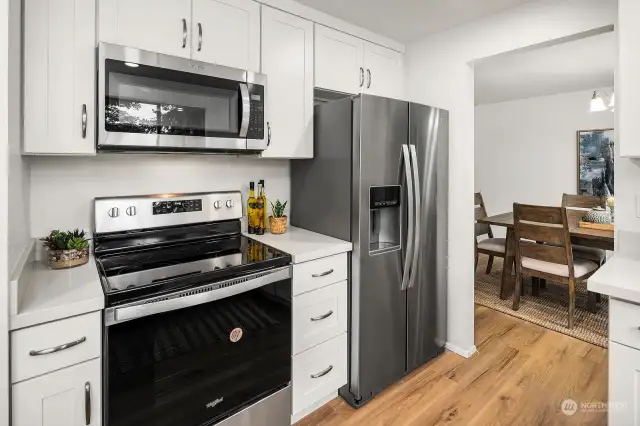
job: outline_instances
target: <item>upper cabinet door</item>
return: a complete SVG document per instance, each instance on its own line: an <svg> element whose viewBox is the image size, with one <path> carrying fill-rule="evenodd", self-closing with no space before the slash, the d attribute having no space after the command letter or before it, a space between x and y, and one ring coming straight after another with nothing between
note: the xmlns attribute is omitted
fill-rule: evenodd
<svg viewBox="0 0 640 426"><path fill-rule="evenodd" d="M260 5L252 0L193 0L192 19L192 58L199 61L208 62L241 69L259 72L260 68Z"/></svg>
<svg viewBox="0 0 640 426"><path fill-rule="evenodd" d="M95 84L95 1L55 0L25 0L24 8L24 152L28 154L95 154L95 107L96 101Z"/></svg>
<svg viewBox="0 0 640 426"><path fill-rule="evenodd" d="M267 149L263 153L263 157L290 158L313 158L313 97L314 81L313 58L313 22L268 7L262 6L262 72L267 75L266 102L266 119L269 127L270 141Z"/></svg>
<svg viewBox="0 0 640 426"><path fill-rule="evenodd" d="M99 41L170 55L190 58L192 30L191 25L191 0L99 0Z"/></svg>
<svg viewBox="0 0 640 426"><path fill-rule="evenodd" d="M365 72L363 63L364 55L364 41L358 38L324 26L315 24L315 86L326 89L353 94L361 93L365 80Z"/></svg>
<svg viewBox="0 0 640 426"><path fill-rule="evenodd" d="M376 45L365 41L364 53L365 73L366 73L365 80L364 93L391 98L401 99L405 99L404 88L404 78L403 55L399 52Z"/></svg>

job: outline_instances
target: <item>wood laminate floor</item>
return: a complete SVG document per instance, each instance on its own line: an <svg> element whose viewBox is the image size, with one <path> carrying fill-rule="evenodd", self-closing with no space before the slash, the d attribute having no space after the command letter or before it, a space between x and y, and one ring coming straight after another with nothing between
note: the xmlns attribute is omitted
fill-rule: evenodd
<svg viewBox="0 0 640 426"><path fill-rule="evenodd" d="M481 306L475 306L475 339L478 352L468 360L452 353L446 353L390 387L359 410L354 410L340 398L335 399L299 422L295 426L347 426L364 425L406 426L453 425L469 426L492 425L606 425L606 413L579 409L573 416L566 416L560 408L561 402L568 398L581 402L605 402L607 398L607 350Z"/></svg>

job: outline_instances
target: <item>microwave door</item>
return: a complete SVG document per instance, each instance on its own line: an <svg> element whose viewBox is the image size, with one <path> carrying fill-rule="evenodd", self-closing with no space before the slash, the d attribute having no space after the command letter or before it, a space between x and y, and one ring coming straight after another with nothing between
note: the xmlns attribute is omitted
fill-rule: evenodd
<svg viewBox="0 0 640 426"><path fill-rule="evenodd" d="M247 139L263 135L259 128L263 120L264 85L246 83L247 72L208 64L189 67L192 61L115 46L101 44L100 67L100 124L98 148L102 150L221 151L243 151L248 149ZM254 75L259 80L264 76ZM137 59L132 62L129 57Z"/></svg>

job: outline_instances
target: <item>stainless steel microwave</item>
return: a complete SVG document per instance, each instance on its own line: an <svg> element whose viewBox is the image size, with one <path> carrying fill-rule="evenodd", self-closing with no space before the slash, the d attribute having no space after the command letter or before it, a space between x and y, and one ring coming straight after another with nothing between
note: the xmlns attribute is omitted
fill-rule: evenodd
<svg viewBox="0 0 640 426"><path fill-rule="evenodd" d="M267 79L265 75L237 69L115 45L100 43L98 50L99 63L98 72L99 86L98 122L99 126L97 145L99 151L225 152L260 152L268 146L265 128L265 88Z"/></svg>

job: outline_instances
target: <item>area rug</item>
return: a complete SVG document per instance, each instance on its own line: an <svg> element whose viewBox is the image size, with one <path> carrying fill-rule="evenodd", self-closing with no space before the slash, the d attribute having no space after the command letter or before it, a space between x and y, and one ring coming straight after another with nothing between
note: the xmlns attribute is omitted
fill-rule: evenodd
<svg viewBox="0 0 640 426"><path fill-rule="evenodd" d="M525 295L521 297L519 311L512 310L513 298L503 300L499 298L502 268L502 259L496 258L490 275L485 273L488 256L481 255L476 273L475 290L475 303L536 324L541 326L605 348L608 348L608 298L603 295L600 303L598 303L596 313L590 313L587 309L587 294L586 283L578 285L576 289L576 309L574 315L574 326L571 330L567 328L568 308L568 286L547 281L546 289L540 289L540 297L531 296L531 281L525 279Z"/></svg>

